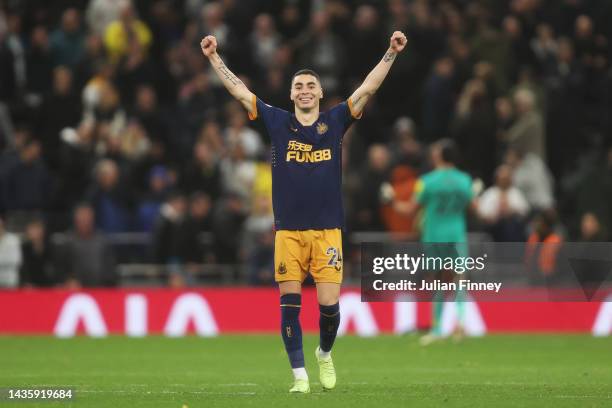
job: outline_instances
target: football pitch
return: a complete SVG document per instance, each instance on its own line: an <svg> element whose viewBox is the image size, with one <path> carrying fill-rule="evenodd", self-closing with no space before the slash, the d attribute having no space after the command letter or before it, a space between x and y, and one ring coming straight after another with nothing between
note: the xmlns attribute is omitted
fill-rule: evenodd
<svg viewBox="0 0 612 408"><path fill-rule="evenodd" d="M500 335L468 339L458 343L448 340L425 347L419 346L417 336L361 338L347 336L338 339L333 353L338 375L337 389L323 393L318 382L318 372L313 352L318 339L312 335L305 338L305 351L312 392L307 395L290 395L291 372L279 337L270 335L244 336L235 335L212 338L178 338L150 337L137 339L125 337L56 339L49 337L0 337L0 388L69 387L75 391L75 400L62 402L0 402L0 406L81 407L267 407L378 407L556 407L612 407L612 338L594 338L584 335L554 335L538 336Z"/></svg>

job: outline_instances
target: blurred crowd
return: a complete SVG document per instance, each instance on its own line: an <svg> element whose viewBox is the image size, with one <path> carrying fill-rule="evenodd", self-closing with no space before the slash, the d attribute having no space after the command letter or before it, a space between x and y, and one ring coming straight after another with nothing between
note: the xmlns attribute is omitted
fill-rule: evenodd
<svg viewBox="0 0 612 408"><path fill-rule="evenodd" d="M381 186L390 183L399 199L410 198L417 176L430 169L427 145L445 136L456 141L462 157L461 167L486 185L469 228L486 232L497 241L557 242L562 240L606 241L612 224L611 96L612 2L605 0L382 0L374 1L320 0L89 0L0 0L0 286L36 285L96 286L116 284L115 256L107 238L115 233L142 232L152 237L144 259L165 266L171 285L190 284L194 264L246 264L249 283L271 283L273 245L269 141L260 123L249 123L245 112L222 87L199 50L199 41L206 33L215 35L224 61L265 102L290 110L289 83L292 73L305 66L319 72L325 93L324 109L345 99L384 54L391 31L403 30L409 43L360 121L351 128L344 138L345 198L348 231L383 231L417 238L419 221L399 214L380 197ZM49 235L62 231L62 245L51 245ZM209 246L202 245L202 233L212 238Z"/></svg>

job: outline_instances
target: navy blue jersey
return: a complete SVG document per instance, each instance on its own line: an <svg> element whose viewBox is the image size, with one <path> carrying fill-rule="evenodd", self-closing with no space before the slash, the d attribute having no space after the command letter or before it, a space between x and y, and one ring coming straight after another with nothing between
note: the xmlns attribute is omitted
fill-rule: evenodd
<svg viewBox="0 0 612 408"><path fill-rule="evenodd" d="M256 98L255 114L249 116L251 120L260 118L265 125L272 144L272 189L275 226L277 230L299 230L344 228L344 216L342 198L342 139L345 132L354 120L349 102L340 103L328 111L320 113L318 118L311 126L304 126L296 119L295 114L266 104Z"/></svg>

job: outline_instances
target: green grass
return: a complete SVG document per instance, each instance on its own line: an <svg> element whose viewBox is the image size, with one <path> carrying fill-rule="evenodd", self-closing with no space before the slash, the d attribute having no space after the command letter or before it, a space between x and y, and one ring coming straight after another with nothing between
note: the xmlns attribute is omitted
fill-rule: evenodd
<svg viewBox="0 0 612 408"><path fill-rule="evenodd" d="M0 387L64 386L76 389L76 398L73 402L14 403L0 402L0 406L31 407L183 407L300 407L464 407L612 407L612 338L594 338L587 336L552 336L494 336L465 340L457 345L450 340L423 348L419 346L417 336L369 338L346 337L338 339L334 352L338 376L338 386L333 392L321 392L313 353L317 339L313 336L305 338L305 350L312 391L311 395L291 395L287 393L292 378L280 338L275 336L228 336L206 339L192 337L177 339L154 337L139 339L116 337L101 339L77 338L65 340L46 337L0 337Z"/></svg>

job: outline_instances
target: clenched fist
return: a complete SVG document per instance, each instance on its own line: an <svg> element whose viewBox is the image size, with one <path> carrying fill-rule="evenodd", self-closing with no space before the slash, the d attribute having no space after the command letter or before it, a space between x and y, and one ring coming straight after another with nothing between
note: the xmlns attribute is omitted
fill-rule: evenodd
<svg viewBox="0 0 612 408"><path fill-rule="evenodd" d="M395 31L392 35L390 39L390 49L395 52L398 53L402 51L405 47L407 43L407 39L405 35L400 31Z"/></svg>
<svg viewBox="0 0 612 408"><path fill-rule="evenodd" d="M217 48L217 41L215 37L211 35L208 35L202 39L200 44L203 54L207 57L209 57L215 53Z"/></svg>

